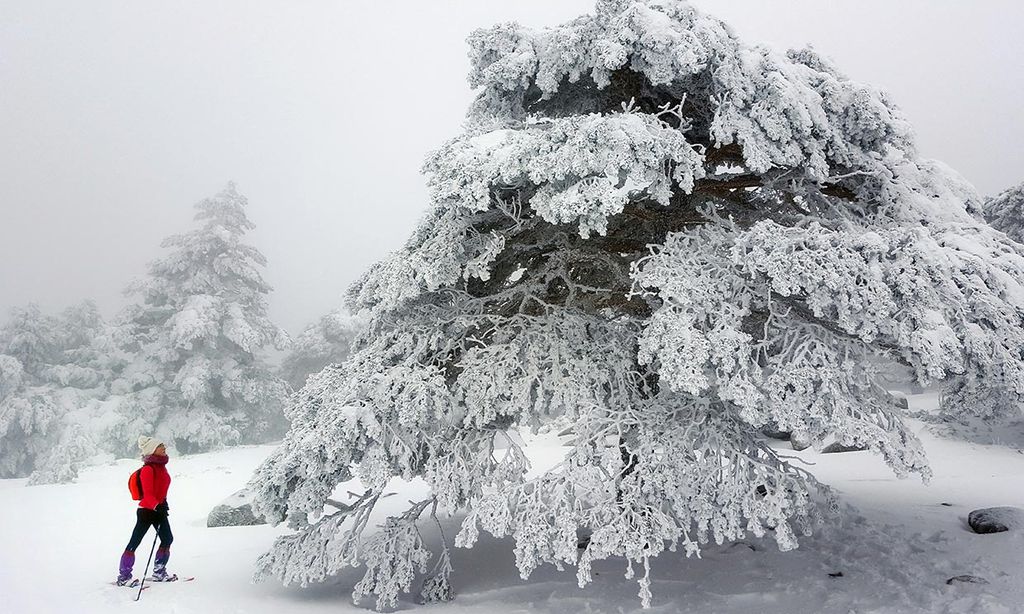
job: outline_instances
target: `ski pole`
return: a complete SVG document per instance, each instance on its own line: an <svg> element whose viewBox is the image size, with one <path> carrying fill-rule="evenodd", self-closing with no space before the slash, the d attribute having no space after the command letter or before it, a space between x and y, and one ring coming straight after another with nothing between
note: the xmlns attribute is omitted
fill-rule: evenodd
<svg viewBox="0 0 1024 614"><path fill-rule="evenodd" d="M151 552L147 561L146 568L141 580L139 590L135 601L138 601L140 599L146 577L148 575L148 571L149 565L154 553L159 534L158 531L154 538L153 545L151 548Z"/></svg>

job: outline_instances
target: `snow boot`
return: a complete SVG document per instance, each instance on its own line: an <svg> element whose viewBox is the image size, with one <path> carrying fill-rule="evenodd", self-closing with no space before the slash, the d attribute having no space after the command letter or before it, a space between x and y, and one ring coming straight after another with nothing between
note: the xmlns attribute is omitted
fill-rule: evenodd
<svg viewBox="0 0 1024 614"><path fill-rule="evenodd" d="M131 582L135 556L134 552L126 551L121 556L119 567L119 573L117 578L115 584L122 586L129 584Z"/></svg>
<svg viewBox="0 0 1024 614"><path fill-rule="evenodd" d="M169 547L162 547L157 549L155 558L153 574L151 580L154 582L170 582L178 579L177 574L168 574L166 568L167 563L170 555Z"/></svg>

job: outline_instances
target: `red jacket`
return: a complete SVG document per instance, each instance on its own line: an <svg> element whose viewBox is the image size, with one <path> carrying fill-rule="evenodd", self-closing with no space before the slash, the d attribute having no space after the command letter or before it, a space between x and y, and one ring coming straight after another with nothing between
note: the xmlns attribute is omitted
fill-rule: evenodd
<svg viewBox="0 0 1024 614"><path fill-rule="evenodd" d="M143 497L138 506L153 510L161 503L165 502L171 479L165 465L159 464L147 464L140 470L140 478L142 483Z"/></svg>

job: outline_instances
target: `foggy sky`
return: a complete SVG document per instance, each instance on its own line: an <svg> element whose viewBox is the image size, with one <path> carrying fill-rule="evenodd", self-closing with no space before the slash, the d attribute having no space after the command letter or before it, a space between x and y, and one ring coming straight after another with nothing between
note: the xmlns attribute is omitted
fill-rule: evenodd
<svg viewBox="0 0 1024 614"><path fill-rule="evenodd" d="M470 99L465 39L471 29L513 19L532 26L554 25L592 9L591 0L191 1L187 2L0 0L0 322L10 307L33 301L52 311L87 297L95 299L109 317L123 304L121 289L157 255L162 237L192 228L193 204L234 180L250 202L249 215L257 227L249 238L269 259L271 317L291 332L339 305L342 292L368 265L402 244L428 201L420 166L426 153L457 134ZM730 23L744 40L783 49L811 44L853 78L889 89L918 131L920 152L949 163L987 195L1024 181L1024 36L1024 3L1009 1L900 0L695 1L697 5Z"/></svg>

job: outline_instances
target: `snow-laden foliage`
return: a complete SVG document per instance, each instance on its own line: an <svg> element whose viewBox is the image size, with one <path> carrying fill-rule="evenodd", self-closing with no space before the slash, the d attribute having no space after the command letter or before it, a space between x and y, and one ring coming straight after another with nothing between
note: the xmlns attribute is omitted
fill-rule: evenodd
<svg viewBox="0 0 1024 614"><path fill-rule="evenodd" d="M761 442L757 430L766 424L871 447L898 473L929 474L922 450L881 381L886 363L903 363L921 383L948 382L947 411L1016 410L1024 393L1024 250L983 223L978 194L949 168L918 156L909 124L882 91L848 79L811 49L781 53L742 43L727 26L679 0L601 0L595 13L543 31L506 23L471 35L472 85L479 90L464 133L441 147L426 163L433 202L405 248L371 268L349 293L348 309L368 311L368 324L347 361L313 376L287 409L292 430L251 481L259 513L295 528L260 559L261 572L306 585L357 563L368 567L353 596L377 595L377 607L391 607L428 563L415 523L429 512L466 514L454 544L472 547L480 531L513 538L516 563L524 578L540 565L575 566L581 587L590 581L592 561L617 556L640 568L640 599L650 605L650 560L667 548L698 554L704 543L770 533L787 550L820 519L823 487ZM558 421L573 423L571 445L561 465L532 477L519 447L495 447L506 430ZM382 532L365 538L366 517L392 479L416 477L428 483L432 496L387 521ZM358 477L368 491L350 506L330 499L338 484ZM424 584L424 593L450 595L447 556ZM590 531L590 541L579 549L577 535Z"/></svg>
<svg viewBox="0 0 1024 614"><path fill-rule="evenodd" d="M0 330L0 477L23 477L31 474L30 484L73 480L83 459L96 452L93 438L77 423L84 408L105 393L105 379L99 370L94 342L105 326L95 305L87 300L55 316L46 315L34 304L12 310L9 319Z"/></svg>
<svg viewBox="0 0 1024 614"><path fill-rule="evenodd" d="M0 351L18 361L23 371L39 381L47 366L57 361L60 350L57 337L57 322L54 318L43 313L37 304L12 309L6 322L0 330Z"/></svg>
<svg viewBox="0 0 1024 614"><path fill-rule="evenodd" d="M252 225L244 214L245 199L230 184L223 192L196 205L201 228L187 234L168 238L164 244L172 253L150 264L150 277L129 289L139 300L112 323L104 322L94 304L86 301L55 316L44 315L35 304L15 311L0 331L0 478L31 475L30 484L73 480L81 464L100 455L132 456L139 433L157 432L184 452L237 442L255 442L280 433L285 425L281 407L288 388L267 366L262 354L267 345L283 346L288 339L266 316L266 296L270 289L258 271L266 261L257 250L241 241Z"/></svg>
<svg viewBox="0 0 1024 614"><path fill-rule="evenodd" d="M267 296L271 289L260 273L266 258L255 248L243 241L245 233L254 227L245 214L246 200L231 183L221 192L196 204L196 219L202 225L191 232L166 238L161 246L172 251L149 265L149 276L128 289L138 299L122 316L130 361L122 367L116 385L125 414L134 417L146 430L158 432L184 453L232 443L260 441L279 432L282 422L281 409L287 386L268 367L262 354L268 346L284 347L288 337L267 318Z"/></svg>
<svg viewBox="0 0 1024 614"><path fill-rule="evenodd" d="M993 227L1004 232L1011 238L1019 243L1024 243L1024 182L1005 190L997 196L989 199L984 204L984 216Z"/></svg>
<svg viewBox="0 0 1024 614"><path fill-rule="evenodd" d="M294 389L300 389L311 374L317 373L330 364L339 364L345 361L349 355L352 343L357 334L365 325L360 315L352 315L342 310L336 310L322 317L316 322L306 327L300 335L292 340L289 353L283 359L280 370L282 378Z"/></svg>

